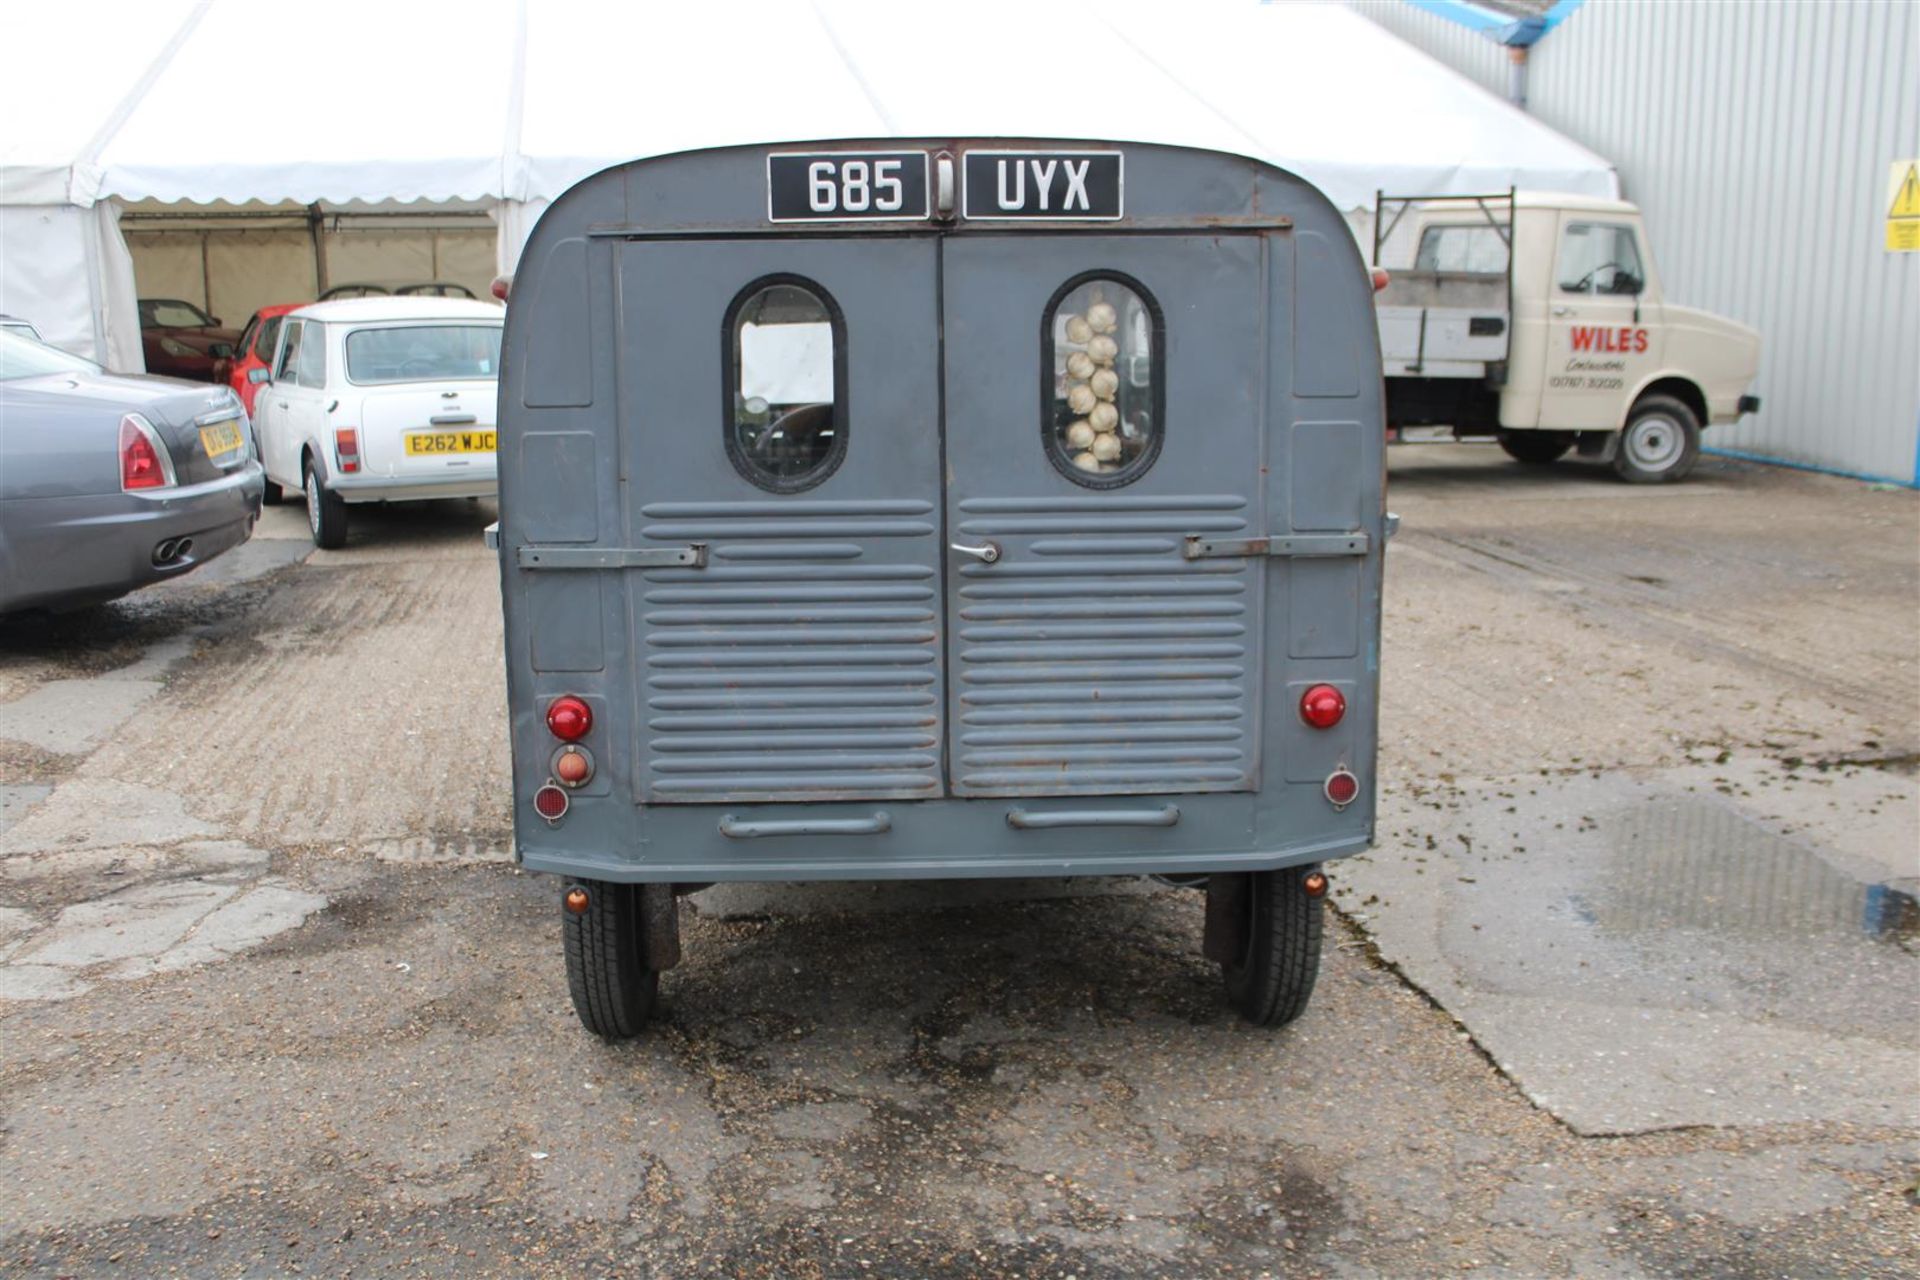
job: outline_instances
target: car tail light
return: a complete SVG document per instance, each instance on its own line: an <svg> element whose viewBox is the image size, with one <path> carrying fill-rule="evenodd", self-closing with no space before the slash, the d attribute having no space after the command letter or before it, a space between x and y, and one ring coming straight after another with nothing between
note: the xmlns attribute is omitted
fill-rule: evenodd
<svg viewBox="0 0 1920 1280"><path fill-rule="evenodd" d="M574 742L586 736L592 726L592 713L588 705L580 698L569 695L556 699L549 707L546 714L547 725L555 737L567 742Z"/></svg>
<svg viewBox="0 0 1920 1280"><path fill-rule="evenodd" d="M354 473L360 470L360 462L357 429L348 427L335 429L336 456L341 473Z"/></svg>
<svg viewBox="0 0 1920 1280"><path fill-rule="evenodd" d="M556 784L549 782L540 787L533 796L533 805L537 814L550 824L556 823L564 817L570 808L570 800L566 791Z"/></svg>
<svg viewBox="0 0 1920 1280"><path fill-rule="evenodd" d="M582 747L570 743L556 751L550 765L553 777L564 786L575 789L585 785L594 775L594 765L591 755Z"/></svg>
<svg viewBox="0 0 1920 1280"><path fill-rule="evenodd" d="M1308 688L1301 697L1300 712L1302 719L1308 724L1319 729L1328 729L1338 724L1343 717L1346 709L1346 699L1336 687L1326 684L1317 684Z"/></svg>
<svg viewBox="0 0 1920 1280"><path fill-rule="evenodd" d="M127 414L121 420L118 445L123 490L128 492L168 487L176 483L170 456L151 424L139 414Z"/></svg>
<svg viewBox="0 0 1920 1280"><path fill-rule="evenodd" d="M1337 770L1328 776L1324 785L1324 794L1336 809L1343 809L1353 802L1360 790L1360 782L1354 774L1344 768Z"/></svg>

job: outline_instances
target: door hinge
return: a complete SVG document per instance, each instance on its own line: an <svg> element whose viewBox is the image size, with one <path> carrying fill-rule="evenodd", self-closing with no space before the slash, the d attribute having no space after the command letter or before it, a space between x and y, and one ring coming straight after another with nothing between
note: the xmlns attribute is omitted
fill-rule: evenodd
<svg viewBox="0 0 1920 1280"><path fill-rule="evenodd" d="M708 559L708 544L693 543L682 547L643 548L537 547L523 546L518 549L518 563L521 568L532 570L609 570L635 568L705 567Z"/></svg>
<svg viewBox="0 0 1920 1280"><path fill-rule="evenodd" d="M1185 539L1183 554L1186 559L1215 558L1239 558L1259 556L1308 557L1365 556L1372 542L1365 532L1334 534L1300 534L1242 539L1221 539L1189 534Z"/></svg>

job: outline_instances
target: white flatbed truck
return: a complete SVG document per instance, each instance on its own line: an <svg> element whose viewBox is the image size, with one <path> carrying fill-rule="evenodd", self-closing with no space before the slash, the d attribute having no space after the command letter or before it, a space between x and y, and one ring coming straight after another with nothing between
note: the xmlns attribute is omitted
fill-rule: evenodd
<svg viewBox="0 0 1920 1280"><path fill-rule="evenodd" d="M1755 331L1729 319L1665 301L1639 209L1629 202L1576 195L1512 191L1488 196L1380 196L1375 203L1373 260L1389 277L1376 298L1390 439L1493 436L1519 462L1552 463L1571 451L1607 462L1627 482L1654 483L1681 480L1697 462L1702 431L1759 410L1760 400L1748 391L1758 367L1760 339Z"/></svg>

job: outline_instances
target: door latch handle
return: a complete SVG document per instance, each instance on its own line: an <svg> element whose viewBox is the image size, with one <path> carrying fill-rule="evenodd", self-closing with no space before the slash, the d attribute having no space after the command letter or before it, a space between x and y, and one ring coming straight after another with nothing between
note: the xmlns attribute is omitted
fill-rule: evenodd
<svg viewBox="0 0 1920 1280"><path fill-rule="evenodd" d="M950 549L957 553L974 557L986 564L996 563L1001 557L1001 549L996 543L989 541L977 546L973 546L957 542L950 544Z"/></svg>
<svg viewBox="0 0 1920 1280"><path fill-rule="evenodd" d="M1559 317L1571 316L1575 314L1575 309L1569 306L1561 305L1556 305L1551 308L1552 315Z"/></svg>

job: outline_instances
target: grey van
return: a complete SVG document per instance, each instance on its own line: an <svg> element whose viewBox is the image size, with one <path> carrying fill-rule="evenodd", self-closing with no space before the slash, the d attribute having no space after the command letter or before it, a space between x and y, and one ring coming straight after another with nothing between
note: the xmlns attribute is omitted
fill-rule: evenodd
<svg viewBox="0 0 1920 1280"><path fill-rule="evenodd" d="M731 147L637 161L587 177L552 204L526 245L508 309L499 412L499 522L517 853L526 868L558 875L571 994L584 1025L608 1039L638 1034L679 951L676 895L715 881L1155 875L1205 891L1205 954L1221 963L1231 1004L1252 1022L1278 1026L1304 1010L1318 968L1325 861L1366 849L1373 835L1383 514L1382 383L1369 271L1336 208L1301 178L1241 156L1110 142L936 138Z"/></svg>

